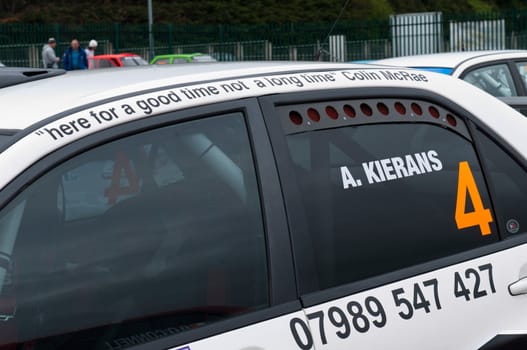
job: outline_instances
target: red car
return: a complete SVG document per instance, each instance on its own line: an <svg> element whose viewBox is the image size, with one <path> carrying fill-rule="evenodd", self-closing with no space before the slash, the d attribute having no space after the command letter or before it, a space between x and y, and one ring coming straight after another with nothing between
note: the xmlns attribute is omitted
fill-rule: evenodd
<svg viewBox="0 0 527 350"><path fill-rule="evenodd" d="M137 66L148 65L148 62L138 55L131 53L123 53L117 54L96 55L90 58L89 59L89 65L90 69L109 68L122 67Z"/></svg>

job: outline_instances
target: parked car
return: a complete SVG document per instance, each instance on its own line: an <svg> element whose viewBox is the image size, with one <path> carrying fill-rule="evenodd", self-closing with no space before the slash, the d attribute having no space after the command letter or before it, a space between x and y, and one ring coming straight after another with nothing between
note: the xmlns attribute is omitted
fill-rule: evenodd
<svg viewBox="0 0 527 350"><path fill-rule="evenodd" d="M150 64L164 65L167 64L174 64L197 63L207 63L216 62L218 61L214 58L212 56L200 53L194 53L190 54L175 54L159 55L154 57L150 62Z"/></svg>
<svg viewBox="0 0 527 350"><path fill-rule="evenodd" d="M440 53L436 54L399 57L374 61L373 63L393 66L417 68L451 75L464 80L478 87L495 96L519 96L527 95L527 50L504 50L500 51L483 51Z"/></svg>
<svg viewBox="0 0 527 350"><path fill-rule="evenodd" d="M114 54L96 55L90 58L89 63L90 69L108 68L123 67L128 67L137 66L148 65L148 62L138 55L131 53L123 53L119 54Z"/></svg>
<svg viewBox="0 0 527 350"><path fill-rule="evenodd" d="M0 63L0 67L5 67L5 66L1 61Z"/></svg>
<svg viewBox="0 0 527 350"><path fill-rule="evenodd" d="M458 79L436 73L406 69L330 63L242 63L232 64L191 65L77 72L21 81L0 91L0 134L4 137L0 150L0 343L1 349L70 350L172 349L179 350L238 350L379 349L438 350L511 349L510 344L525 344L527 337L527 119L499 100Z"/></svg>

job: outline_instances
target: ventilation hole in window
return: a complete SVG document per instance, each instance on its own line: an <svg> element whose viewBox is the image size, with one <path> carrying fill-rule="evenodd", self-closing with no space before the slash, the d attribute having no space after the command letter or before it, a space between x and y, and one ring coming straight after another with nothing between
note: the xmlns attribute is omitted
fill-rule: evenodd
<svg viewBox="0 0 527 350"><path fill-rule="evenodd" d="M416 103L412 103L411 106L412 111L416 114L416 115L421 116L423 112L422 113L422 109L421 106Z"/></svg>
<svg viewBox="0 0 527 350"><path fill-rule="evenodd" d="M289 113L289 117L292 123L296 125L298 125L302 124L303 120L302 116L296 111L292 111Z"/></svg>
<svg viewBox="0 0 527 350"><path fill-rule="evenodd" d="M362 112L364 115L369 117L372 116L373 112L371 107L367 104L366 103L362 103L360 106L360 108Z"/></svg>
<svg viewBox="0 0 527 350"><path fill-rule="evenodd" d="M395 109L398 113L402 115L406 114L406 108L402 103L398 102L397 101L394 105Z"/></svg>
<svg viewBox="0 0 527 350"><path fill-rule="evenodd" d="M345 104L347 105L344 105L343 109L345 113L348 117L352 118L356 117L356 113L354 108L352 106Z"/></svg>
<svg viewBox="0 0 527 350"><path fill-rule="evenodd" d="M328 117L335 120L338 119L339 115L337 111L334 107L330 106L327 106L325 109L325 111Z"/></svg>
<svg viewBox="0 0 527 350"><path fill-rule="evenodd" d="M447 114L446 119L449 124L454 127L456 127L457 123L457 121L451 114Z"/></svg>
<svg viewBox="0 0 527 350"><path fill-rule="evenodd" d="M384 103L380 102L378 103L377 104L377 108L380 113L386 116L389 114L389 109Z"/></svg>
<svg viewBox="0 0 527 350"><path fill-rule="evenodd" d="M319 112L315 109L313 108L309 108L307 112L308 116L311 120L315 122L319 122L320 120L320 116Z"/></svg>
<svg viewBox="0 0 527 350"><path fill-rule="evenodd" d="M434 106L430 106L428 110L429 110L430 115L434 118L438 119L440 116L440 114L438 110Z"/></svg>

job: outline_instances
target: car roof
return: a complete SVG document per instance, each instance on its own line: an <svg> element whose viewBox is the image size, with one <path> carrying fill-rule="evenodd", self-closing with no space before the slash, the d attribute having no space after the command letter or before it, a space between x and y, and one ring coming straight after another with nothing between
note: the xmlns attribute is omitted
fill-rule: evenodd
<svg viewBox="0 0 527 350"><path fill-rule="evenodd" d="M0 173L0 183L6 183L28 166L52 151L90 134L125 123L178 110L217 103L277 94L295 93L299 99L309 95L313 99L342 97L342 89L361 89L356 98L369 91L369 96L377 91L402 96L407 92L418 99L436 95L447 105L453 103L461 110L465 110L477 120L479 124L492 130L498 139L509 145L511 149L527 159L527 141L525 134L527 119L501 101L462 80L446 75L403 68L336 63L296 62L268 62L242 62L209 64L145 66L112 70L73 71L59 76L0 89L0 103L2 110L0 129L27 129L17 133L0 156L6 164L12 164L8 172ZM21 154L27 155L24 162L20 159ZM73 125L84 124L81 130ZM325 90L327 94L320 95L320 90ZM148 110L149 104L156 108Z"/></svg>
<svg viewBox="0 0 527 350"><path fill-rule="evenodd" d="M527 58L527 50L496 50L492 51L472 51L452 52L432 54L407 56L397 57L379 60L372 62L372 63L385 65L396 66L412 67L416 68L420 67L455 68L465 62L476 58L495 59L517 57L523 57Z"/></svg>
<svg viewBox="0 0 527 350"><path fill-rule="evenodd" d="M0 103L3 107L3 112L0 121L0 129L23 129L43 119L71 109L109 99L167 86L195 83L202 81L210 81L212 76L217 79L246 76L256 74L305 71L310 70L322 70L351 68L349 64L303 63L277 62L231 62L212 65L205 63L196 63L190 66L170 65L152 65L132 67L127 67L117 70L102 69L98 70L70 71L63 75L48 79L43 79L26 84L22 84L0 89ZM28 96L31 96L31 104L27 103Z"/></svg>

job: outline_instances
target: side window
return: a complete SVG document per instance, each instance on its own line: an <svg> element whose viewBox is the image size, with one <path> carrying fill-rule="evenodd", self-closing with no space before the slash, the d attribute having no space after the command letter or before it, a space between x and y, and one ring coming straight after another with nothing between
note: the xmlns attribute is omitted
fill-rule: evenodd
<svg viewBox="0 0 527 350"><path fill-rule="evenodd" d="M166 59L160 59L156 60L154 64L163 65L169 64L169 62L170 64L169 59L165 58Z"/></svg>
<svg viewBox="0 0 527 350"><path fill-rule="evenodd" d="M510 236L527 231L527 213L525 209L525 205L527 201L527 194L526 171L499 146L486 135L482 131L478 130L477 135L479 141L481 154L485 162L486 168L493 190L492 194L498 221L500 225L501 231Z"/></svg>
<svg viewBox="0 0 527 350"><path fill-rule="evenodd" d="M185 64L190 62L186 59L182 58L174 58L172 63L175 64Z"/></svg>
<svg viewBox="0 0 527 350"><path fill-rule="evenodd" d="M520 76L525 88L527 89L527 62L516 62L516 67L520 75Z"/></svg>
<svg viewBox="0 0 527 350"><path fill-rule="evenodd" d="M0 345L19 343L21 348L28 344L34 349L110 349L126 347L151 341L264 307L269 304L266 252L258 189L251 149L243 114L234 113L169 126L120 139L87 151L59 165L30 185L0 212L0 313Z"/></svg>
<svg viewBox="0 0 527 350"><path fill-rule="evenodd" d="M97 59L99 60L95 60L96 64L96 68L109 68L113 67L113 66L110 60L106 59Z"/></svg>
<svg viewBox="0 0 527 350"><path fill-rule="evenodd" d="M462 77L464 80L476 86L494 96L502 97L513 96L517 96L516 88L515 88L511 73L507 65L505 64L499 64L495 65L487 66L472 70Z"/></svg>
<svg viewBox="0 0 527 350"><path fill-rule="evenodd" d="M499 240L489 197L478 159L463 120L445 109L429 103L398 100L363 100L359 101L339 101L279 108L287 134L287 141L303 205L303 218L307 223L317 270L320 290L378 275L482 246Z"/></svg>

